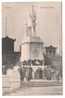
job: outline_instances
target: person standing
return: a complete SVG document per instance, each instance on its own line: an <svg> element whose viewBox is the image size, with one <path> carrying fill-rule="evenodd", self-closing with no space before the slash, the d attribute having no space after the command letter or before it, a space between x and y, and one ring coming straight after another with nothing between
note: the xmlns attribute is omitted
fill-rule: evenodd
<svg viewBox="0 0 65 98"><path fill-rule="evenodd" d="M24 82L24 69L20 67L18 70L19 70L20 78L20 88L22 85L23 80Z"/></svg>

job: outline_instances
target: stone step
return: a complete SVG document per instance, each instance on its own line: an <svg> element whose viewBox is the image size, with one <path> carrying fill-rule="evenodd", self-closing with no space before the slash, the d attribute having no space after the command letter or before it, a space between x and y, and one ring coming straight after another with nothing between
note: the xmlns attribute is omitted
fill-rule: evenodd
<svg viewBox="0 0 65 98"><path fill-rule="evenodd" d="M58 82L57 80L56 82L54 81L55 82L51 81L47 82L49 81L45 82L46 81L42 82L37 82L32 81L28 82L23 82L22 85L24 87L43 87L54 86L58 86L62 85L62 82Z"/></svg>

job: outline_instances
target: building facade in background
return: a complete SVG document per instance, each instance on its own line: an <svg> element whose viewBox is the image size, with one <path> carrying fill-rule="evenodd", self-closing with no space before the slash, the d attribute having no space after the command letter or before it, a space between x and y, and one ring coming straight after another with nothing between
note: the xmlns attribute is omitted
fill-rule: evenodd
<svg viewBox="0 0 65 98"><path fill-rule="evenodd" d="M8 68L9 68L16 65L16 63L20 61L20 53L21 55L20 51L18 52L14 51L14 45L15 39L9 38L11 37L5 36L7 37L2 38L2 61L3 73L5 74Z"/></svg>

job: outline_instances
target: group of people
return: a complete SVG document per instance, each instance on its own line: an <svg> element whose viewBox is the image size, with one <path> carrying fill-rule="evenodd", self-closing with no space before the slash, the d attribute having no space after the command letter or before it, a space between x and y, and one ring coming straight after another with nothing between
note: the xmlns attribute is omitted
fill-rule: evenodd
<svg viewBox="0 0 65 98"><path fill-rule="evenodd" d="M63 73L59 72L61 71L54 68L47 66L45 66L44 70L44 74L47 80L58 80L62 79L62 78L61 74Z"/></svg>
<svg viewBox="0 0 65 98"><path fill-rule="evenodd" d="M11 65L11 67L7 70L7 74L6 75L10 84L11 88L21 86L22 85L22 81L28 81L32 79L32 68L27 68L29 69L25 68L24 68L18 65L15 66ZM46 66L45 66L43 70L40 70L39 68L39 70L35 72L35 77L36 75L35 80L36 78L39 79L43 79L44 76L46 78L44 79L51 80L60 80L62 77L60 73L61 72L53 68ZM43 76L43 74L44 74L44 75Z"/></svg>

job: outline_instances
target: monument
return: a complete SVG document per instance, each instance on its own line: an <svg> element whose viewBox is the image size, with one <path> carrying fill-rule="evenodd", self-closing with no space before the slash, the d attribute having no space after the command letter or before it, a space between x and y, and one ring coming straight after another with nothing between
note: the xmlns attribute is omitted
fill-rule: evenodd
<svg viewBox="0 0 65 98"><path fill-rule="evenodd" d="M44 63L43 48L43 43L42 39L38 36L36 35L37 31L36 33L36 28L37 22L36 24L37 19L36 18L36 14L34 8L34 6L32 6L32 15L30 15L31 25L26 24L26 36L25 34L24 38L22 42L21 49L21 59L20 59L22 63L21 67L22 65L22 70L24 67L24 77L27 77L25 78L29 80L32 79L43 79L43 73Z"/></svg>

